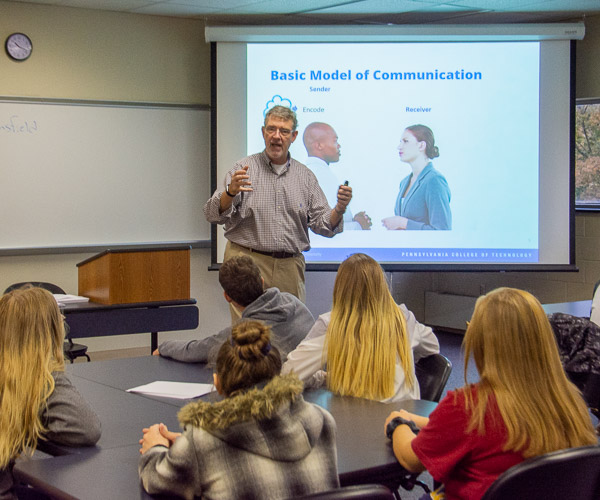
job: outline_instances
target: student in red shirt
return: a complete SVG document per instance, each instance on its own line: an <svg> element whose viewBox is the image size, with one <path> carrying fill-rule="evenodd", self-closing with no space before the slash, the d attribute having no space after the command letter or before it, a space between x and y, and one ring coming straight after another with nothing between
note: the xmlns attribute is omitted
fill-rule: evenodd
<svg viewBox="0 0 600 500"><path fill-rule="evenodd" d="M550 324L538 300L526 291L502 287L478 299L463 341L465 356L465 386L449 393L427 419L404 411L390 413L385 425L386 433L392 440L394 452L401 465L410 471L419 472L427 469L435 480L444 483L446 499L479 499L502 472L525 459L560 449L596 444L597 438L588 411L579 391L565 376ZM469 384L466 379L467 365L472 356L481 378L477 384Z"/></svg>

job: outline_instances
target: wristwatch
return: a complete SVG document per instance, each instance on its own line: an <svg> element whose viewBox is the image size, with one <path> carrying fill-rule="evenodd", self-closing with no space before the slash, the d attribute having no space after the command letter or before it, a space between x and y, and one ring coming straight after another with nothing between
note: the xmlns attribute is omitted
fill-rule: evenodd
<svg viewBox="0 0 600 500"><path fill-rule="evenodd" d="M393 438L393 434L396 428L401 425L406 425L410 428L413 433L418 434L420 429L417 426L414 421L405 419L401 417L394 417L388 424L386 428L386 433L387 437L391 440Z"/></svg>
<svg viewBox="0 0 600 500"><path fill-rule="evenodd" d="M235 196L236 195L232 194L229 192L229 188L230 184L227 184L225 193L230 197L234 198Z"/></svg>

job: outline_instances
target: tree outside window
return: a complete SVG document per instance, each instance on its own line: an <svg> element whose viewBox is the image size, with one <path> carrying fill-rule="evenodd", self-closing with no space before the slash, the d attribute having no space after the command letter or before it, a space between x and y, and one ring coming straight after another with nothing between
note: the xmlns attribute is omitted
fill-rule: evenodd
<svg viewBox="0 0 600 500"><path fill-rule="evenodd" d="M600 99L599 102L592 103L582 102L577 104L576 113L576 127L575 150L576 164L575 179L576 183L575 192L577 208L600 208Z"/></svg>

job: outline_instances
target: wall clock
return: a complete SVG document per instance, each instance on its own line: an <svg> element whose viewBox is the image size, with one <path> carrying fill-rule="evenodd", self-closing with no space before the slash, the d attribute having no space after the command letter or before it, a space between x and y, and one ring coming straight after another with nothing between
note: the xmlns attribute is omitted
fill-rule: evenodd
<svg viewBox="0 0 600 500"><path fill-rule="evenodd" d="M13 33L7 37L5 44L5 48L8 55L15 61L24 61L31 55L32 49L32 43L30 38L26 34L20 33Z"/></svg>

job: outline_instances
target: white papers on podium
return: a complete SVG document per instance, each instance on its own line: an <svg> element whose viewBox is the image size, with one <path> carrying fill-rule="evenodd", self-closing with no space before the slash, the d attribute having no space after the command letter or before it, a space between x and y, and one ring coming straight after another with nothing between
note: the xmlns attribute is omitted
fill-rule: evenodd
<svg viewBox="0 0 600 500"><path fill-rule="evenodd" d="M66 294L52 294L59 305L63 304L81 303L86 302L90 302L88 297Z"/></svg>
<svg viewBox="0 0 600 500"><path fill-rule="evenodd" d="M180 382L156 381L151 383L126 390L131 392L163 397L179 399L192 399L212 392L214 388L213 384L193 383Z"/></svg>

